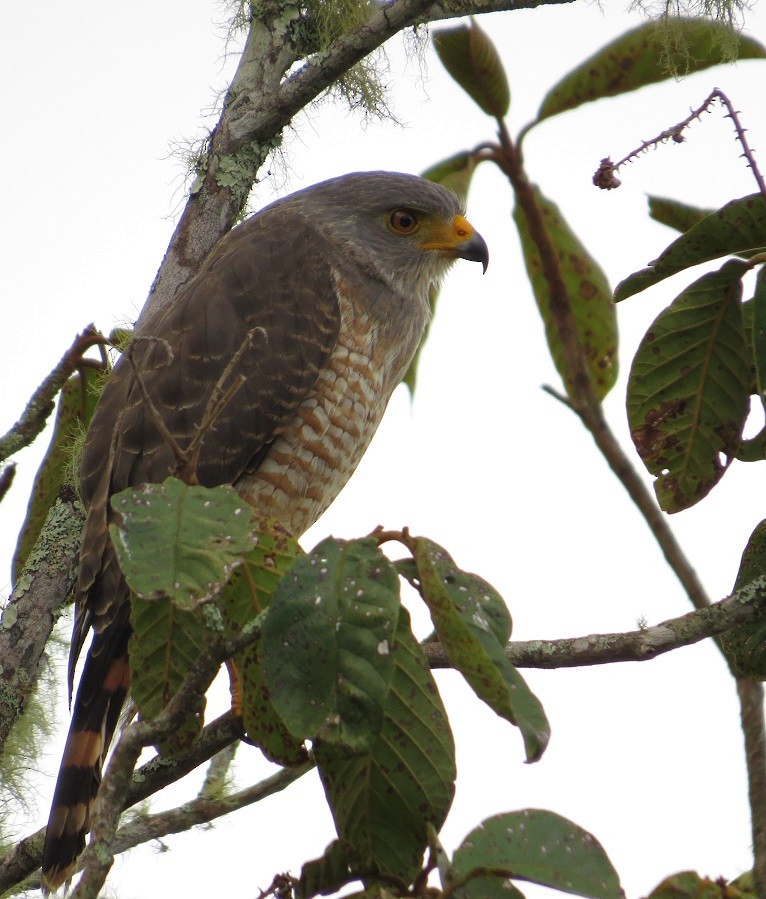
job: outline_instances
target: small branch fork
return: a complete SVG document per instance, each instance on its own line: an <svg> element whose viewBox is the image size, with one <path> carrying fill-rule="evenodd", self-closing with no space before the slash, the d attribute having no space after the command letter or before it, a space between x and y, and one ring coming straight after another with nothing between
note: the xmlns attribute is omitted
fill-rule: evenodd
<svg viewBox="0 0 766 899"><path fill-rule="evenodd" d="M727 110L726 117L731 119L735 129L736 137L743 149L742 157L746 159L753 173L761 195L766 199L766 184L755 160L754 153L750 147L746 138L746 130L739 119L740 115L724 92L716 88L698 108L691 111L685 119L665 130L655 137L643 143L615 164L609 157L603 158L593 178L593 184L602 189L613 189L619 187L621 182L616 176L616 172L624 165L630 162L642 154L670 140L676 143L685 142L684 132L695 120L701 120L702 112L710 112L714 102L719 101Z"/></svg>
<svg viewBox="0 0 766 899"><path fill-rule="evenodd" d="M105 351L105 347L110 345L110 341L90 324L75 339L56 366L47 376L33 394L20 418L6 434L0 438L0 463L23 448L30 445L42 431L55 406L55 398L71 375L85 367L94 367L105 369L108 363ZM94 346L98 346L101 354L101 361L84 358L84 353Z"/></svg>
<svg viewBox="0 0 766 899"><path fill-rule="evenodd" d="M89 853L83 864L82 876L71 893L72 899L97 899L114 861L116 835L120 816L125 806L130 791L135 765L143 748L160 742L173 732L190 707L197 707L213 680L223 662L253 643L260 636L258 628L231 639L215 638L196 660L190 672L162 712L149 721L137 720L122 730L109 760L94 809Z"/></svg>
<svg viewBox="0 0 766 899"><path fill-rule="evenodd" d="M237 350L232 356L212 390L196 433L186 449L182 449L169 429L149 394L145 383L134 357L134 345L139 342L158 342L166 348L168 356L164 364L168 364L173 358L172 348L163 338L136 336L125 354L131 366L142 399L160 435L173 454L176 464L176 476L189 486L198 484L196 471L203 439L228 404L246 381L245 375L239 374L235 376L236 368L247 350L251 348L256 334L266 337L264 328L254 328L248 332ZM224 386L233 377L228 387Z"/></svg>

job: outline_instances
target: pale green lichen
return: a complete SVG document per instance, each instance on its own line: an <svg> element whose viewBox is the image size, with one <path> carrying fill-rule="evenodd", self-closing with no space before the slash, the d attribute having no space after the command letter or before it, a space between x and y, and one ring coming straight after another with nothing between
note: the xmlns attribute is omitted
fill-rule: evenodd
<svg viewBox="0 0 766 899"><path fill-rule="evenodd" d="M6 741L0 760L0 844L15 842L9 827L19 828L19 811L32 818L36 813L29 798L38 796L38 790L30 785L29 779L40 769L40 750L48 746L55 729L59 679L58 669L65 656L65 640L55 631L54 636L49 640L40 675L23 711L16 719ZM0 685L0 704L19 712L20 698L29 679L28 673L19 671L16 675L15 685Z"/></svg>
<svg viewBox="0 0 766 899"><path fill-rule="evenodd" d="M203 784L199 792L199 798L213 800L221 800L231 793L234 786L234 778L231 768L239 743L232 743L212 757L208 766Z"/></svg>
<svg viewBox="0 0 766 899"><path fill-rule="evenodd" d="M68 505L58 499L49 512L39 537L27 560L25 567L17 582L14 593L17 601L29 588L33 577L41 568L46 570L50 576L59 572L62 576L71 578L73 574L69 564L76 554L79 547L84 519L84 510L78 500ZM58 569L50 569L52 559L59 559Z"/></svg>
<svg viewBox="0 0 766 899"><path fill-rule="evenodd" d="M282 139L280 134L271 140L263 143L254 141L245 145L231 155L220 157L215 175L216 182L221 186L229 187L240 205L244 207L257 173L270 154L280 147Z"/></svg>
<svg viewBox="0 0 766 899"><path fill-rule="evenodd" d="M223 633L224 629L223 617L219 609L210 603L205 603L202 607L202 615L204 623L208 630L214 633Z"/></svg>
<svg viewBox="0 0 766 899"><path fill-rule="evenodd" d="M638 9L662 25L661 35L663 43L660 59L667 72L676 78L684 75L693 61L689 50L687 25L689 17L722 23L728 28L721 28L716 38L717 44L716 48L720 53L722 62L733 62L736 58L739 45L739 33L743 25L744 13L750 6L749 0L634 0L630 9Z"/></svg>

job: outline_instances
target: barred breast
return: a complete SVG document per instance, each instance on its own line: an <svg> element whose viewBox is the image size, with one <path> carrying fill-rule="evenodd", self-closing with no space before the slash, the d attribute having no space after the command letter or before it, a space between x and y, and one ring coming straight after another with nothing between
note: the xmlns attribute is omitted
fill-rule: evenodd
<svg viewBox="0 0 766 899"><path fill-rule="evenodd" d="M275 517L294 535L300 535L313 524L332 502L349 479L367 448L382 418L391 394L405 372L419 341L425 321L424 316L413 316L416 320L398 342L380 338L388 325L369 314L369 299L362 301L343 278L335 277L341 317L341 327L337 343L326 366L319 374L315 389L299 408L293 422L275 441L257 471L243 475L235 486L243 499L264 514Z"/></svg>

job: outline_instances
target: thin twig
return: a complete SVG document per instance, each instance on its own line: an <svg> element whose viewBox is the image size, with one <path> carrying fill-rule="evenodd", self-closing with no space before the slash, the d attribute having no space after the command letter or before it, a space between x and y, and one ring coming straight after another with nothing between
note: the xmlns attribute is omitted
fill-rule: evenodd
<svg viewBox="0 0 766 899"><path fill-rule="evenodd" d="M118 830L110 848L114 854L119 854L140 844L172 834L187 830L194 826L209 822L258 802L283 790L315 767L315 762L310 760L292 768L284 768L259 783L228 795L212 798L201 795L177 808L140 818ZM87 853L94 851L88 847Z"/></svg>
<svg viewBox="0 0 766 899"><path fill-rule="evenodd" d="M16 472L16 467L15 462L0 466L0 501L4 498L11 486Z"/></svg>
<svg viewBox="0 0 766 899"><path fill-rule="evenodd" d="M190 457L196 462L203 437L218 417L240 387L244 384L246 379L241 375L224 391L224 385L234 374L245 352L252 347L253 339L257 333L267 340L267 333L264 327L257 327L248 331L240 345L227 364L211 392L198 430L189 446Z"/></svg>
<svg viewBox="0 0 766 899"><path fill-rule="evenodd" d="M612 189L621 185L615 173L624 165L651 149L669 140L679 144L685 141L683 131L696 120L700 120L703 112L708 111L716 100L726 107L727 113L726 117L730 118L734 125L736 137L743 149L742 155L746 160L753 173L761 195L766 199L766 184L755 160L754 154L749 145L745 135L746 130L742 125L738 113L724 92L716 87L701 105L680 122L663 131L658 135L644 142L618 162L614 164L609 157L602 159L593 178L593 184L603 189Z"/></svg>
<svg viewBox="0 0 766 899"><path fill-rule="evenodd" d="M709 611L710 601L697 575L680 547L656 503L611 431L589 379L582 378L587 371L585 354L577 330L558 259L515 147L502 121L499 125L501 146L497 156L498 163L509 177L539 253L549 293L550 309L569 375L567 386L572 408L589 431L609 466L619 479L648 524L668 563L681 582L701 618ZM766 806L766 780L757 761L766 756L766 746L761 711L750 723L751 709L740 692L741 713L748 749L747 754L750 789L751 817L754 833L761 841L754 840L755 865L766 871L766 843L760 830L764 825ZM714 92L702 107L692 113L689 119L659 136L655 142L667 139L682 140L681 130L704 110L720 92ZM614 647L609 638L592 646L585 642L583 657L591 659L585 664L595 664L599 653L611 654ZM615 166L605 159L593 182L601 178L607 187L618 185L614 172L627 158ZM762 190L763 183L734 111L726 101L752 169ZM656 648L651 641L647 646L640 633L636 646L625 648L645 659L647 649L653 653ZM662 632L654 631L662 644ZM653 142L649 142L636 152L646 149ZM766 899L766 892L759 891L759 896ZM576 644L568 649L577 650Z"/></svg>
<svg viewBox="0 0 766 899"><path fill-rule="evenodd" d="M157 756L139 768L134 774L125 802L124 809L144 801L167 786L176 782L220 751L243 737L242 721L228 711L205 727L197 740L184 752L174 757L170 765L166 758ZM17 842L8 853L0 858L0 895L23 882L41 866L45 827ZM39 878L37 883L31 883L30 888L39 887Z"/></svg>
<svg viewBox="0 0 766 899"><path fill-rule="evenodd" d="M90 347L108 345L107 339L91 324L77 337L56 366L48 375L34 392L20 418L6 434L0 438L0 462L32 443L42 431L55 406L55 398L68 379L84 363L83 355Z"/></svg>
<svg viewBox="0 0 766 899"><path fill-rule="evenodd" d="M163 418L149 395L142 376L135 361L133 351L133 344L125 350L125 355L132 368L136 382L144 404L163 440L171 451L176 462L176 471L178 475L186 484L193 485L197 483L194 468L189 469L189 456L179 445L168 428ZM155 338L138 337L134 340L150 340ZM163 339L161 343L168 344ZM167 361L171 361L172 355Z"/></svg>

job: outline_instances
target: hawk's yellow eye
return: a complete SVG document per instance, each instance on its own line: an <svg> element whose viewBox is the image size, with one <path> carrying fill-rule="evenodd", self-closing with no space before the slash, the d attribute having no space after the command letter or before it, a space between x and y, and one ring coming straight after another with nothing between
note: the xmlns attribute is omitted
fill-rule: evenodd
<svg viewBox="0 0 766 899"><path fill-rule="evenodd" d="M393 230L401 234L411 234L417 229L419 222L416 214L408 210L396 210L391 215L389 221Z"/></svg>

